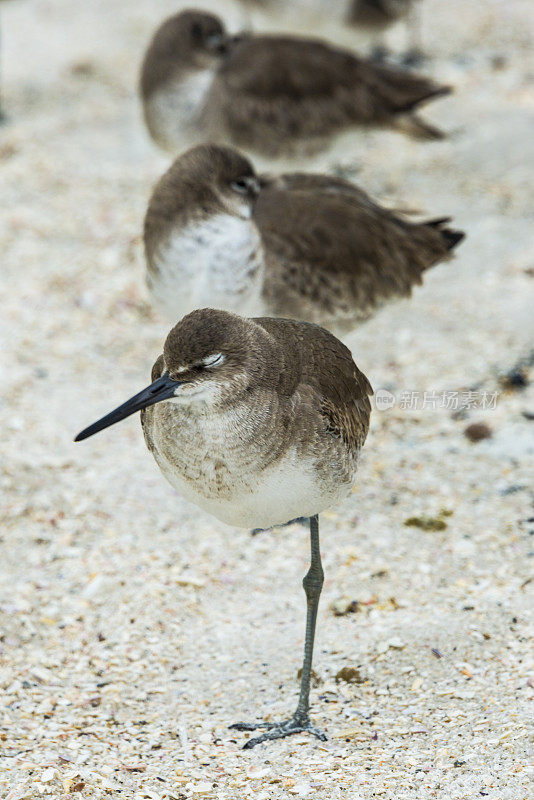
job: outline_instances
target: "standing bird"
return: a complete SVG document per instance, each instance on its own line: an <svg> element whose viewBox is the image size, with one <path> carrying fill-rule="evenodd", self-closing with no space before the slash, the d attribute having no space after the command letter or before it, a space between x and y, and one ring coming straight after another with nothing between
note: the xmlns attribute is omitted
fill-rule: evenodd
<svg viewBox="0 0 534 800"><path fill-rule="evenodd" d="M411 222L375 203L364 191L344 180L323 175L295 173L272 178L256 174L250 162L234 149L212 145L199 145L179 157L156 185L145 216L144 233L148 286L156 305L172 320L206 304L243 314L292 317L319 324L340 335L367 319L387 301L409 296L414 285L421 284L425 271L448 257L465 234L445 227L446 218L420 223Z"/></svg>
<svg viewBox="0 0 534 800"><path fill-rule="evenodd" d="M264 733L246 742L246 749L264 741L306 731L324 740L325 736L309 720L309 689L317 612L323 577L319 546L318 513L346 497L353 486L358 458L369 428L371 384L354 363L350 351L329 332L317 326L288 319L244 318L224 311L202 309L185 316L169 333L162 354L153 365L151 385L76 436L78 442L140 410L145 441L166 478L183 496L232 526L265 529L303 516L310 517L311 564L303 583L307 600L307 614L304 657L298 706L292 717L279 723L235 724L239 730L266 729Z"/></svg>
<svg viewBox="0 0 534 800"><path fill-rule="evenodd" d="M240 0L245 7L272 11L279 13L289 14L296 20L301 14L310 13L318 22L322 19L335 19L364 31L372 36L383 33L387 28L402 20L413 22L413 16L416 6L420 0L294 0L290 3L285 0Z"/></svg>
<svg viewBox="0 0 534 800"><path fill-rule="evenodd" d="M416 7L418 0L352 0L346 18L347 23L368 32L376 40L381 39L387 28L401 20L405 20L408 28L410 45L402 60L406 65L418 63L422 58L422 52L420 44L418 15ZM372 57L383 59L387 53L387 47L376 42Z"/></svg>
<svg viewBox="0 0 534 800"><path fill-rule="evenodd" d="M304 13L309 13L319 22L323 19L334 19L364 32L375 40L374 57L384 58L387 52L383 44L378 44L387 29L398 22L405 20L409 28L411 45L403 63L415 63L421 55L419 44L418 27L416 16L416 6L420 0L293 0L290 4L285 0L240 0L246 8L254 8L282 13L296 20Z"/></svg>
<svg viewBox="0 0 534 800"><path fill-rule="evenodd" d="M200 139L241 146L269 157L316 152L325 147L333 136L358 125L387 126L408 129L415 135L442 139L442 133L419 118L416 113L420 105L433 98L449 94L451 89L426 78L401 69L380 65L319 40L285 36L244 34L236 37L228 36L219 17L203 12L184 11L166 20L157 31L144 57L140 84L145 120L151 136L163 148L175 152Z"/></svg>

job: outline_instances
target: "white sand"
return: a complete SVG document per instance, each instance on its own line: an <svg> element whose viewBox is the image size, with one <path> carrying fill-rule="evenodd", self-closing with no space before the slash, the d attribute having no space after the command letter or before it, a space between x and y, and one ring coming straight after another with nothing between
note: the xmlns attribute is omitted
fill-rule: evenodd
<svg viewBox="0 0 534 800"><path fill-rule="evenodd" d="M322 517L322 546L326 579L320 613L315 669L322 682L312 693L314 721L329 733L325 744L301 735L243 752L246 735L226 730L231 721L288 715L296 700L306 604L299 580L307 569L308 537L298 526L251 538L187 506L167 485L145 450L137 418L77 446L72 434L145 385L167 328L150 310L145 294L140 229L149 190L168 162L144 136L135 94L138 63L152 28L178 4L169 2L22 0L1 5L4 102L11 121L0 131L2 307L4 401L1 410L5 509L0 558L0 785L6 798L182 798L455 799L525 800L532 792L527 764L530 680L528 659L529 556L533 556L528 485L532 475L532 392L502 392L496 378L527 354L532 335L533 214L534 104L531 0L425 2L425 42L435 57L428 69L456 86L455 95L428 108L427 116L453 133L443 144L417 143L387 131L354 138L331 156L373 193L435 216L449 214L469 233L454 262L435 268L412 300L387 309L350 339L356 360L375 386L393 391L500 391L496 410L472 410L461 420L445 409L375 411L355 493L347 503ZM430 532L403 525L413 515L435 515L447 508L446 530ZM467 423L486 420L494 437L473 445L462 434ZM335 683L334 676L344 666L359 666L364 684ZM343 597L361 602L358 613L336 618L330 606Z"/></svg>

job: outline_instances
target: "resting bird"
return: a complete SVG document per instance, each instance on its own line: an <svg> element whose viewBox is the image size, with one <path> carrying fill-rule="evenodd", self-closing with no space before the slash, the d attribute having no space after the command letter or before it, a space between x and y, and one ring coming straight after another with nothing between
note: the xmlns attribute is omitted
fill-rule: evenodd
<svg viewBox="0 0 534 800"><path fill-rule="evenodd" d="M446 227L447 217L415 224L376 203L362 190L347 181L324 175L293 173L273 177L257 175L248 159L233 149L212 145L199 145L179 157L156 185L145 216L144 233L148 286L156 305L171 320L207 304L243 314L292 317L320 324L339 335L348 332L390 300L410 296L413 286L421 284L426 270L447 258L465 234Z"/></svg>
<svg viewBox="0 0 534 800"><path fill-rule="evenodd" d="M235 38L228 35L219 17L202 12L186 11L167 19L157 31L147 51L142 65L140 87L146 124L154 142L174 153L200 139L239 146L270 158L317 152L327 146L332 137L355 126L382 126L402 129L427 138L442 138L443 134L417 116L418 107L430 100L450 93L451 89L427 78L402 69L380 65L319 40L285 36L244 34Z"/></svg>
<svg viewBox="0 0 534 800"><path fill-rule="evenodd" d="M267 528L303 516L310 517L311 563L303 582L307 600L306 631L300 693L295 713L285 721L262 723L236 723L233 727L242 730L267 729L244 747L306 731L324 740L325 736L309 719L309 690L317 612L323 580L319 543L318 513L349 495L355 479L358 458L369 428L371 385L355 364L349 350L326 330L303 322L263 318L247 319L222 311L202 308L185 317L168 334L162 353L153 366L151 385L76 436L78 442L140 410L146 443L166 478L186 498L230 525Z"/></svg>
<svg viewBox="0 0 534 800"><path fill-rule="evenodd" d="M415 65L424 59L420 43L419 28L417 8L418 0L352 0L346 19L347 23L365 31L375 40L375 46L373 52L373 59L383 59L389 52L381 40L387 28L402 20L406 22L409 38L409 46L401 61L407 65Z"/></svg>

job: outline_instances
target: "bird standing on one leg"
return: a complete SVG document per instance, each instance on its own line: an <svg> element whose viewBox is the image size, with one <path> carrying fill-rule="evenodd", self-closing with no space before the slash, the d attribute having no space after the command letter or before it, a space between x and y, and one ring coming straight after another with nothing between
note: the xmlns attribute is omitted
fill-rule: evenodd
<svg viewBox="0 0 534 800"><path fill-rule="evenodd" d="M152 384L76 436L78 442L140 410L145 441L166 478L183 496L226 523L240 527L271 527L303 515L310 518L311 566L304 580L307 602L306 641L300 695L295 715L280 723L267 723L267 731L245 746L303 731L325 738L309 721L309 687L317 610L323 577L319 550L318 513L348 496L354 483L358 458L369 428L371 385L354 363L350 351L329 332L317 326L288 319L249 318L205 308L189 314L172 329L152 370ZM238 723L238 727L249 730L259 726Z"/></svg>
<svg viewBox="0 0 534 800"><path fill-rule="evenodd" d="M303 580L303 586L306 594L307 606L304 657L301 675L301 683L298 703L295 711L291 718L278 723L234 723L230 728L246 731L251 731L266 727L266 732L250 740L245 744L244 749L248 749L264 741L283 737L300 732L309 732L324 741L326 737L324 733L311 724L309 717L309 697L313 652L318 606L324 578L320 554L318 515L309 518L311 547L311 561L309 570Z"/></svg>

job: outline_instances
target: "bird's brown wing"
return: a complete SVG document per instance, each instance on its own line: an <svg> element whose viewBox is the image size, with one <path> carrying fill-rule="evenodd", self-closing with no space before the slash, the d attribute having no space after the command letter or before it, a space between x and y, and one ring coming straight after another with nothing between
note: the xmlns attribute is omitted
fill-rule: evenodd
<svg viewBox="0 0 534 800"><path fill-rule="evenodd" d="M375 307L389 298L409 295L413 286L422 282L422 272L448 255L448 246L438 226L412 223L372 201L366 193L356 187L351 191L350 184L323 176L287 176L287 187L269 186L261 191L253 213L254 219L261 233L270 266L266 295L277 313L292 315L296 309L291 306L303 299L322 308L330 315L344 315L360 311L362 319Z"/></svg>
<svg viewBox="0 0 534 800"><path fill-rule="evenodd" d="M333 87L343 86L351 87L357 79L364 79L365 61L347 50L340 49L318 39L301 38L297 36L249 35L238 40L221 66L220 72L229 87L236 91L261 97L285 95L298 99L302 96L318 96L330 94Z"/></svg>
<svg viewBox="0 0 534 800"><path fill-rule="evenodd" d="M263 126L268 126L274 138L283 134L294 139L324 136L352 122L384 122L401 112L407 112L426 99L449 91L426 78L401 69L380 66L318 40L293 37L245 35L236 41L222 63L215 79L210 98L236 143L251 141Z"/></svg>
<svg viewBox="0 0 534 800"><path fill-rule="evenodd" d="M348 348L327 330L316 325L289 319L265 318L255 318L255 322L260 325L278 340L282 346L281 350L287 358L287 364L281 374L284 384L280 389L290 395L301 387L309 387L312 391L327 432L343 440L351 452L355 452L361 448L368 432L371 408L369 397L373 391L368 379L357 367Z"/></svg>
<svg viewBox="0 0 534 800"><path fill-rule="evenodd" d="M342 196L355 199L364 204L368 204L373 202L369 197L366 192L353 183L345 179L331 175L312 173L294 172L296 173L285 173L272 177L267 175L259 177L264 188L274 188L297 192L319 192L328 196Z"/></svg>

